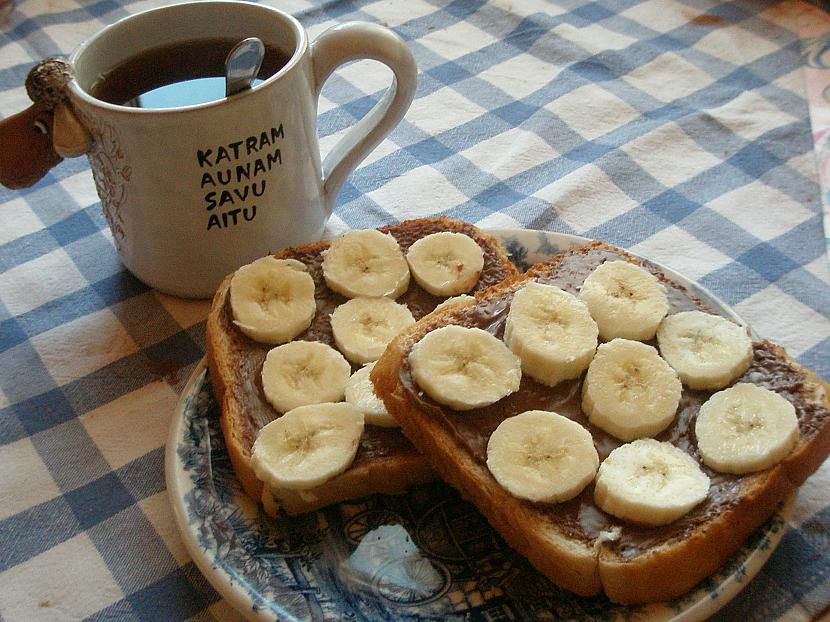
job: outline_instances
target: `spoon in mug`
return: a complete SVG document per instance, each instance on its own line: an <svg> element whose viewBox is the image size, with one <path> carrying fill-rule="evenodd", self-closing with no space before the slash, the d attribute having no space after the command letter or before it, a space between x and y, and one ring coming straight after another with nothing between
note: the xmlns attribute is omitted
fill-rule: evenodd
<svg viewBox="0 0 830 622"><path fill-rule="evenodd" d="M264 46L261 40L255 37L251 37L243 40L235 46L228 54L225 60L225 75L226 97L230 96L250 88L260 69L265 53Z"/></svg>

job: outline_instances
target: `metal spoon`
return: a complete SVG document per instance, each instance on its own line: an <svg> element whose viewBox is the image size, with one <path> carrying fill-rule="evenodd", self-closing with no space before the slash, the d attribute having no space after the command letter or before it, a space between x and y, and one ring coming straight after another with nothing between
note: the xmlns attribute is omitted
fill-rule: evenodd
<svg viewBox="0 0 830 622"><path fill-rule="evenodd" d="M260 69L264 56L265 50L262 41L254 36L243 40L235 46L228 54L225 60L225 74L226 96L230 96L250 88Z"/></svg>

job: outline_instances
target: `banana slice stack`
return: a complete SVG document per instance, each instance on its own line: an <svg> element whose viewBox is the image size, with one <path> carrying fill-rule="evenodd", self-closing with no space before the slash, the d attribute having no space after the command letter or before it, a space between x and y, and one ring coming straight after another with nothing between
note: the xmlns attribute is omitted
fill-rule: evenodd
<svg viewBox="0 0 830 622"><path fill-rule="evenodd" d="M793 405L774 392L746 383L728 387L748 370L752 360L752 344L746 329L721 317L697 311L667 315L669 307L665 286L648 270L626 261L608 261L600 265L584 280L578 298L552 285L530 281L514 293L506 320L503 341L481 329L449 325L430 332L413 347L408 358L412 375L419 388L436 402L460 411L490 406L519 389L523 375L549 387L584 375L580 402L591 426L624 442L601 463L589 430L555 412L529 411L505 419L491 435L487 448L487 466L496 481L515 497L541 503L557 503L573 498L594 482L593 500L602 511L634 524L656 526L676 521L707 498L711 480L694 457L673 445L653 438L674 424L684 385L695 390L717 391L702 406L694 428L702 464L716 472L742 474L769 468L787 456L798 442L798 424ZM641 342L655 338L660 349Z"/></svg>
<svg viewBox="0 0 830 622"><path fill-rule="evenodd" d="M405 256L394 236L373 230L347 232L334 240L323 254L322 273L327 288L350 299L331 312L330 321L336 349L321 342L297 340L311 324L316 314L315 283L306 266L299 261L268 256L240 268L230 282L230 303L234 324L252 340L276 346L267 353L261 372L262 388L266 399L280 416L261 430L252 450L252 465L258 478L273 487L302 490L317 487L351 467L365 424L387 427L399 426L375 394L368 373L391 340L416 320L406 305L394 301L408 289L411 277L432 296L463 298L477 283L484 266L484 255L480 246L467 235L445 232L429 235L413 243ZM516 377L511 391L518 387L520 373L516 363ZM363 366L352 374L352 366ZM494 339L512 357L506 347Z"/></svg>

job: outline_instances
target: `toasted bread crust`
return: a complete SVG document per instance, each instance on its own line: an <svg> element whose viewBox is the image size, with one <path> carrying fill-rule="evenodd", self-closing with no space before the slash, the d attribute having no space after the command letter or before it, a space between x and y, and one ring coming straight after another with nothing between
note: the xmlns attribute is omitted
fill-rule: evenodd
<svg viewBox="0 0 830 622"><path fill-rule="evenodd" d="M243 441L243 434L241 430L238 405L232 394L228 389L228 384L235 376L234 363L235 357L230 354L230 348L223 331L220 320L221 311L225 306L232 275L228 275L223 281L214 297L206 325L206 352L209 372L215 399L219 403L221 411L220 424L230 460L235 473L245 493L253 499L258 500L262 494L262 483L255 475L250 465L250 450Z"/></svg>
<svg viewBox="0 0 830 622"><path fill-rule="evenodd" d="M246 388L238 368L243 354L228 333L237 329L227 322L229 288L232 275L228 275L216 291L206 325L207 359L214 395L221 408L221 425L231 463L243 489L252 499L261 500L264 488L250 466L251 441L246 430L244 400ZM279 504L288 514L299 514L336 502L354 498L375 492L401 492L411 485L436 479L428 462L407 442L405 447L355 466L306 495L286 494ZM442 217L407 221L400 224L381 227L380 232L391 233L405 250L417 239L438 231L449 231L467 234L478 242L485 254L485 268L475 289L482 289L518 273L496 239L466 223ZM319 257L329 246L329 241L323 240L299 247L285 249L275 254L277 258ZM317 289L327 289L319 276ZM410 290L418 287L412 280Z"/></svg>
<svg viewBox="0 0 830 622"><path fill-rule="evenodd" d="M611 544L595 542L591 544L569 536L538 511L508 494L495 480L484 465L471 454L439 417L432 416L419 406L401 380L401 372L411 348L428 332L448 324L465 324L465 309L485 307L489 302L514 292L526 281L555 273L563 254L480 294L475 301L434 313L403 332L389 346L370 374L376 391L412 442L426 455L443 479L458 489L464 497L474 503L505 540L555 583L578 594L589 595L603 590L613 601L630 604L667 600L685 593L702 579L715 571L738 550L747 537L773 513L781 501L813 472L830 453L830 387L812 372L798 365L779 347L763 342L759 346L807 377L798 392L826 411L824 418L804 434L792 453L772 469L741 477L734 502L724 503L719 516L695 526L687 536L648 546L635 554L623 554ZM603 243L593 243L568 252L577 253L593 250L610 250L634 263L643 264L639 259Z"/></svg>
<svg viewBox="0 0 830 622"><path fill-rule="evenodd" d="M435 480L436 476L428 461L424 460L421 455L412 453L384 459L377 459L350 469L323 485L311 491L281 491L279 499L275 499L271 491L264 490L262 499L265 510L270 515L275 516L277 511L282 510L290 516L316 510L337 503L354 499L373 494L400 494L405 492L410 486Z"/></svg>

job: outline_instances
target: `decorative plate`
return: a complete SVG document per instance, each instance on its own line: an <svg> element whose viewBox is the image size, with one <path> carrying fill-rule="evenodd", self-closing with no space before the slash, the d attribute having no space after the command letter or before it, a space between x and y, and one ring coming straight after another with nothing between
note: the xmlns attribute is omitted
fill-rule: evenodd
<svg viewBox="0 0 830 622"><path fill-rule="evenodd" d="M580 598L551 584L500 539L475 508L442 483L419 486L400 496L377 495L298 517L271 519L243 494L232 470L219 425L219 408L213 397L204 361L199 364L184 391L173 419L166 450L166 479L173 510L187 548L202 572L226 599L250 620L391 620L401 622L432 620L479 620L488 622L522 620L622 620L687 622L707 618L734 597L765 563L783 534L792 503L787 503L750 537L736 556L680 600L634 607L613 604L605 597ZM574 236L527 230L494 230L521 269L587 240ZM708 291L664 267L669 276L697 293L703 301L739 322L740 318Z"/></svg>

